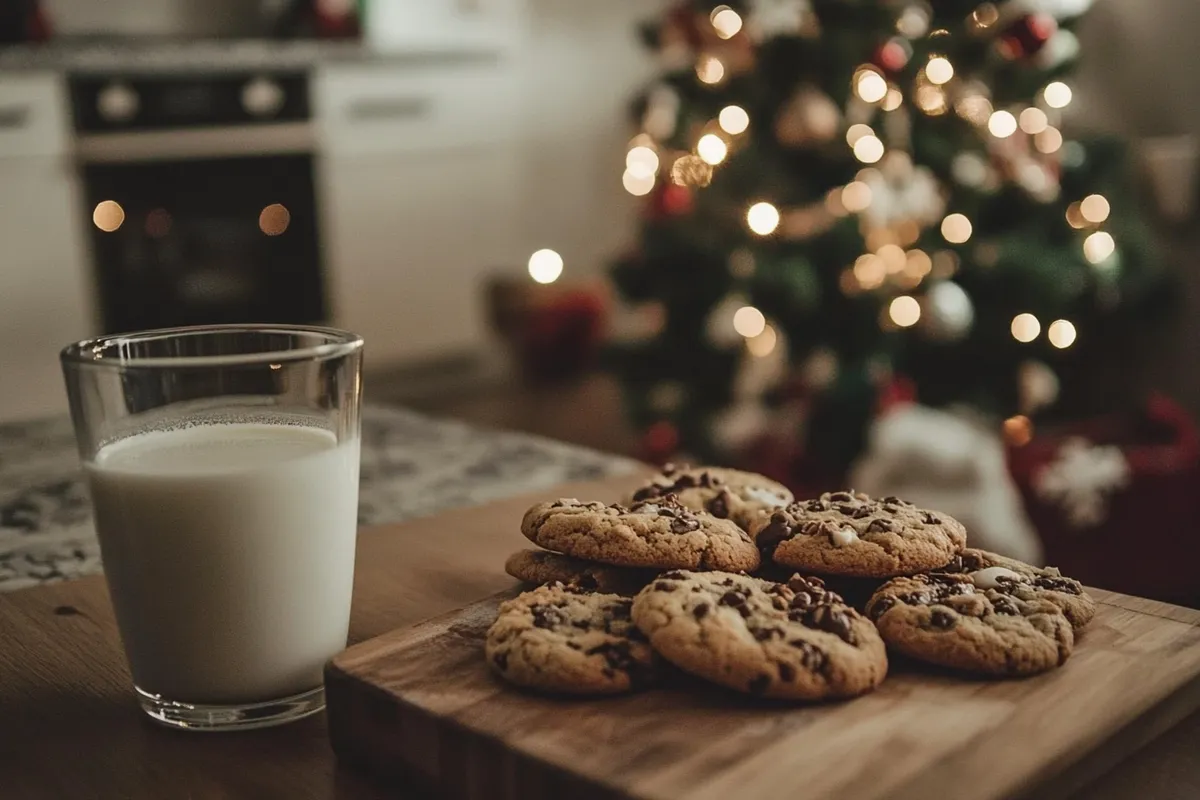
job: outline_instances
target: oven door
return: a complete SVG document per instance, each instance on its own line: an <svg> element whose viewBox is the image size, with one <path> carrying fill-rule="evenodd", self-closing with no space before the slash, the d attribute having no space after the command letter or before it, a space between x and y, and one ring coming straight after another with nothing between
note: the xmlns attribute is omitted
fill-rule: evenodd
<svg viewBox="0 0 1200 800"><path fill-rule="evenodd" d="M315 323L327 319L319 254L312 157L308 152L247 156L90 163L83 166L94 257L93 261L104 330L109 333L182 325L226 323Z"/></svg>

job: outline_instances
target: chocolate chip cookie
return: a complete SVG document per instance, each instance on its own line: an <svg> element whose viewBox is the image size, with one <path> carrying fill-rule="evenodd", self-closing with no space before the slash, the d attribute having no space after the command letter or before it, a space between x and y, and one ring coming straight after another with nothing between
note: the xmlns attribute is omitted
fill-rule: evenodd
<svg viewBox="0 0 1200 800"><path fill-rule="evenodd" d="M579 559L543 550L525 549L512 554L505 562L505 571L510 575L524 582L535 584L559 582L582 590L625 595L634 595L658 574L655 570L613 566Z"/></svg>
<svg viewBox="0 0 1200 800"><path fill-rule="evenodd" d="M758 474L720 467L679 467L667 465L660 474L633 492L627 502L634 503L675 494L682 505L693 510L706 511L716 517L732 520L747 531L759 517L768 516L772 510L784 507L793 501L793 495L785 486Z"/></svg>
<svg viewBox="0 0 1200 800"><path fill-rule="evenodd" d="M557 583L539 587L501 604L497 618L486 634L485 651L488 664L504 679L519 686L548 692L574 694L615 694L646 686L655 681L660 663L641 632L631 622L631 599L613 594L585 593Z"/></svg>
<svg viewBox="0 0 1200 800"><path fill-rule="evenodd" d="M872 619L889 647L915 659L980 674L1005 677L1029 675L1049 670L1064 663L1074 649L1073 627L1055 604L1045 599L1022 599L995 588L977 588L971 577L964 574L936 573L893 579L880 588L867 604L867 616Z"/></svg>
<svg viewBox="0 0 1200 800"><path fill-rule="evenodd" d="M1020 561L979 549L967 548L938 572L967 574L978 589L992 589L1023 600L1047 600L1059 608L1077 631L1082 628L1095 616L1095 602L1085 591L1079 581L1062 576L1058 569L1052 567L1038 568Z"/></svg>
<svg viewBox="0 0 1200 800"><path fill-rule="evenodd" d="M803 700L858 696L882 682L887 670L886 648L873 625L862 615L843 604L838 596L825 590L820 579L794 577L786 584L722 572L669 571L662 574L633 599L633 619L661 656L689 673L738 691L768 697Z"/></svg>
<svg viewBox="0 0 1200 800"><path fill-rule="evenodd" d="M759 552L747 533L732 522L686 508L672 494L628 506L566 499L536 504L526 512L521 527L523 534L541 547L578 558L622 566L697 569L751 570L759 565Z"/></svg>
<svg viewBox="0 0 1200 800"><path fill-rule="evenodd" d="M919 508L894 496L876 500L862 493L843 491L823 494L817 499L795 502L759 521L752 533L765 558L787 567L820 574L883 578L914 574L944 566L965 546L966 531L959 522L942 513Z"/></svg>

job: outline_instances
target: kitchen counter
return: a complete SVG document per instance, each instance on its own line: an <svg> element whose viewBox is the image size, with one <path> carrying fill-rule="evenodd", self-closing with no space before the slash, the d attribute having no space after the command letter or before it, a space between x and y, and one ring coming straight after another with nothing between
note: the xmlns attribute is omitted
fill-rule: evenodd
<svg viewBox="0 0 1200 800"><path fill-rule="evenodd" d="M360 525L393 522L545 488L567 481L586 480L633 472L638 462L524 434L480 429L452 421L438 420L400 409L370 406L363 409ZM64 417L26 423L0 425L0 592L102 572L87 492L80 471L70 421Z"/></svg>

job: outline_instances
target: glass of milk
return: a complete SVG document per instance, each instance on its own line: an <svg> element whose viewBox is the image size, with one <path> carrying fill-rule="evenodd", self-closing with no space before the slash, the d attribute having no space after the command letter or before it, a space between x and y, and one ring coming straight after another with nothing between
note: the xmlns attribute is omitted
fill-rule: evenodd
<svg viewBox="0 0 1200 800"><path fill-rule="evenodd" d="M352 333L317 327L238 325L170 329L104 337L67 346L61 356L79 450L88 477L107 582L138 699L147 714L166 725L197 730L232 730L281 724L317 712L325 706L322 683L324 662L346 646L352 590L358 498L362 339Z"/></svg>

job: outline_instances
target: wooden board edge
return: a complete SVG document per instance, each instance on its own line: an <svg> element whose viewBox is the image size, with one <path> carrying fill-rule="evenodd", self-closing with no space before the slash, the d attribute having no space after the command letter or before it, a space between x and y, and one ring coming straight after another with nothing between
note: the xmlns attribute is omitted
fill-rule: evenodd
<svg viewBox="0 0 1200 800"><path fill-rule="evenodd" d="M1156 600L1090 587L1085 587L1098 604L1108 605L1137 613L1183 623L1195 627L1200 625L1200 610L1193 609Z"/></svg>

